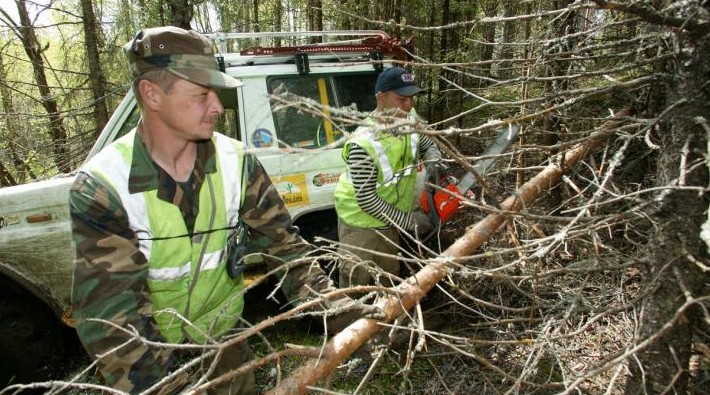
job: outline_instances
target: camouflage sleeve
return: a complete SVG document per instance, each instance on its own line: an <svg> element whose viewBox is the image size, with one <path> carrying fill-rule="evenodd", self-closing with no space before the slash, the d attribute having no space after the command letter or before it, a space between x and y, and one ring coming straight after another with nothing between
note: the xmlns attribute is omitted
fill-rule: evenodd
<svg viewBox="0 0 710 395"><path fill-rule="evenodd" d="M293 226L292 220L283 200L257 158L252 155L245 155L244 180L246 187L240 216L249 229L250 247L251 252L260 252L278 259L267 258L267 264L270 271L289 261L302 256L312 251L313 247L298 234L298 229ZM329 278L315 262L313 265L304 265L288 270L282 284L282 290L289 301L296 303L309 297L308 287L318 292L333 288Z"/></svg>
<svg viewBox="0 0 710 395"><path fill-rule="evenodd" d="M147 283L148 266L145 256L139 251L137 239L129 227L127 216L117 197L97 180L84 173L79 173L70 192L70 209L73 239L76 250L72 297L72 305L78 336L87 351L93 359L98 359L98 366L108 385L127 392L136 393L149 387L166 374L173 364L174 359L170 352L164 349L151 349L122 330L134 330L143 337L153 341L163 341L162 336L157 332L151 317L152 308ZM108 322L96 322L89 319L104 320Z"/></svg>

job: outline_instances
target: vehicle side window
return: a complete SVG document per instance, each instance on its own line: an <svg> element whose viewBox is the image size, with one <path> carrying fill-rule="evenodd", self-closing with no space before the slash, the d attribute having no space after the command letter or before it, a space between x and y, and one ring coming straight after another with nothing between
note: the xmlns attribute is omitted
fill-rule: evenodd
<svg viewBox="0 0 710 395"><path fill-rule="evenodd" d="M219 96L224 108L224 112L216 126L216 131L233 138L240 139L239 132L238 101L237 91L234 89L227 89L219 91Z"/></svg>
<svg viewBox="0 0 710 395"><path fill-rule="evenodd" d="M327 120L327 114L321 114L321 108L335 105L331 91L328 86L328 77L313 75L307 76L286 76L270 77L267 82L269 93L278 97L282 100L272 98L271 103L275 127L280 140L289 146L304 148L316 148L326 144L324 131L327 123L332 127Z"/></svg>
<svg viewBox="0 0 710 395"><path fill-rule="evenodd" d="M374 87L377 75L374 71L370 73L325 76L321 75L295 76L279 76L269 77L267 81L269 93L279 96L282 100L272 98L271 102L276 132L280 140L292 147L309 148L317 148L339 141L344 135L357 127L356 117L354 122L347 122L340 120L331 120L328 108L348 107L363 113L370 113L375 107Z"/></svg>
<svg viewBox="0 0 710 395"><path fill-rule="evenodd" d="M217 131L225 135L236 139L240 139L237 113L234 108L225 108L224 112L222 116L216 126L216 131Z"/></svg>
<svg viewBox="0 0 710 395"><path fill-rule="evenodd" d="M374 89L376 81L377 74L373 73L348 75L338 75L334 76L334 81L336 89L336 97L341 107L349 107L361 113L360 118L373 111L376 107L376 102ZM340 125L348 132L352 132L358 125L354 123Z"/></svg>

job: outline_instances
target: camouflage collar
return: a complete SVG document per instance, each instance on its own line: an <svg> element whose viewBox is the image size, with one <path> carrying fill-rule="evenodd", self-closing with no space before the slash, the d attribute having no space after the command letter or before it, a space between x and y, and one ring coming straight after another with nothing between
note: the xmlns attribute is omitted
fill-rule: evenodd
<svg viewBox="0 0 710 395"><path fill-rule="evenodd" d="M129 193L138 193L156 189L160 190L166 187L164 184L166 178L172 180L162 168L153 161L139 133L134 129L134 139L132 160L128 183ZM202 140L197 143L197 156L193 175L196 173L201 180L204 174L216 172L216 161L214 144L212 140Z"/></svg>

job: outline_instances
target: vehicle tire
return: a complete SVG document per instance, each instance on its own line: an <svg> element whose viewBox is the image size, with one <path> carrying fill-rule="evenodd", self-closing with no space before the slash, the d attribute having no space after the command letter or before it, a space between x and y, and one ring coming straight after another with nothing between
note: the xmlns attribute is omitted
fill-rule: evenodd
<svg viewBox="0 0 710 395"><path fill-rule="evenodd" d="M33 382L47 380L57 375L66 357L68 328L64 328L51 310L32 296L24 292L19 292L6 284L1 284L0 295L0 358L3 362L0 366L0 389L7 384Z"/></svg>

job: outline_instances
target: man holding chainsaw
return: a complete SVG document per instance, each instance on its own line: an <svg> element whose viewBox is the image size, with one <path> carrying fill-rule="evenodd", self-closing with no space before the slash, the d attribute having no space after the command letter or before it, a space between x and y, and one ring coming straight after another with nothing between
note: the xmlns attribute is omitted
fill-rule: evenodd
<svg viewBox="0 0 710 395"><path fill-rule="evenodd" d="M219 71L209 39L197 33L173 27L143 29L124 48L133 78L133 90L142 114L137 127L90 159L78 173L70 194L70 208L76 256L73 282L72 305L78 336L109 386L133 394L152 389L151 393L174 394L187 382L186 371L180 367L180 355L209 357L199 365L215 378L239 367L252 357L246 341L236 342L214 354L225 336L238 333L244 302L243 256L246 251L264 252L270 270L283 268L281 286L289 301L300 302L336 290L317 264L285 267L285 263L308 253L313 248L299 236L284 203L257 158L246 152L243 143L213 131L224 109L217 91L236 88L240 82ZM353 305L352 300L345 298L332 302L322 302L320 308L340 307L339 313L328 318L327 326L333 332L366 313L376 314L373 306ZM241 394L254 392L254 374L249 369L209 389L209 394Z"/></svg>
<svg viewBox="0 0 710 395"><path fill-rule="evenodd" d="M417 209L421 189L416 186L423 183L423 164L430 168L437 166L445 167L441 161L441 153L432 139L415 131L425 126L423 120L417 116L413 108L413 97L422 91L411 73L400 67L392 67L384 70L378 77L375 88L377 108L353 134L343 147L343 157L347 164L347 172L341 175L335 191L335 205L338 217L338 233L342 251L361 259L346 259L341 262L339 272L340 287L372 284L376 282L392 285L392 281L386 280L387 274L399 277L400 263L396 256L400 251L400 231L407 231L419 237L433 231L433 221L428 215Z"/></svg>

